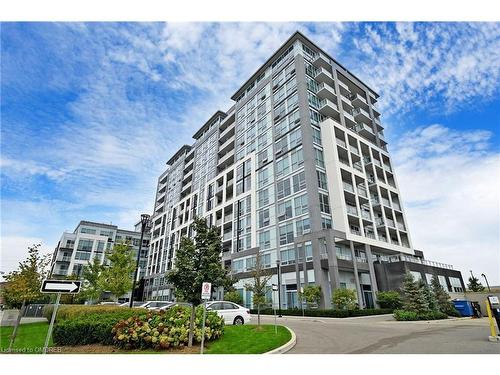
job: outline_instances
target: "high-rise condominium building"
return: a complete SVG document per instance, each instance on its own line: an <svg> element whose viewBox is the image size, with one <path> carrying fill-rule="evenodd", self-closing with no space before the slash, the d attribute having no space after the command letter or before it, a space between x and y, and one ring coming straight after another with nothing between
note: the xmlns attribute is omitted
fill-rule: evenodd
<svg viewBox="0 0 500 375"><path fill-rule="evenodd" d="M97 256L101 264L109 264L109 260L106 259L106 252L112 251L113 245L120 242L128 243L132 246L134 259L136 259L141 236L140 227L140 223L136 226L134 231L120 229L115 225L106 224L87 221L81 221L73 232L64 232L53 254L51 269L51 276L55 278L73 275L81 278L84 267ZM140 277L143 278L146 272L147 257L150 238L149 234L145 233L144 235L139 264L140 270Z"/></svg>
<svg viewBox="0 0 500 375"><path fill-rule="evenodd" d="M423 259L423 253L413 248L400 193L376 103L379 95L303 35L297 31L233 94L233 106L226 112L218 111L194 134L195 144L182 146L167 162L168 168L159 178L152 220L153 224L145 287L146 298L173 299L173 288L165 282L164 275L172 269L180 238L192 234L191 224L195 216L205 216L209 223L220 228L223 244L223 263L239 281L235 286L241 293L247 306L251 305L251 292L244 290L259 250L264 264L275 273L269 284L269 299L273 298L271 284L280 284L282 308L297 306L299 289L305 285L321 285L323 297L320 305L329 307L333 290L337 288L355 288L360 306L374 306L378 284L388 289L400 282L405 271L413 271L416 276L428 280L432 274L439 274L441 282L450 290L464 288L460 273L449 266L433 264Z"/></svg>

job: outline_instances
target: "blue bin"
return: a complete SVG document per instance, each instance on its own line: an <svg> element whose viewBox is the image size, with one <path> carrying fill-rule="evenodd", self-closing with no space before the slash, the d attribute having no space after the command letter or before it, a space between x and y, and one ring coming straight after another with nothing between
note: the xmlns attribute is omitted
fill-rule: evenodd
<svg viewBox="0 0 500 375"><path fill-rule="evenodd" d="M469 317L474 315L473 313L473 309L471 301L463 299L456 299L452 301L454 305L454 307L458 310L462 317Z"/></svg>

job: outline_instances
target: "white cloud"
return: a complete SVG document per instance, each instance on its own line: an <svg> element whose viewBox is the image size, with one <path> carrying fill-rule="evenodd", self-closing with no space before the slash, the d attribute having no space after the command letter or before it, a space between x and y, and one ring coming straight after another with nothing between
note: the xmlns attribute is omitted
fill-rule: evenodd
<svg viewBox="0 0 500 375"><path fill-rule="evenodd" d="M396 172L407 214L414 247L422 250L428 259L454 264L455 268L461 270L466 281L470 269L477 275L485 272L491 284L500 285L500 241L498 232L500 227L500 199L498 191L498 181L500 181L500 153L486 151L484 146L492 134L482 130L459 131L439 125L432 125L419 128L404 135L392 148Z"/></svg>
<svg viewBox="0 0 500 375"><path fill-rule="evenodd" d="M500 23L397 23L394 29L385 24L367 25L361 35L353 37L354 49L359 51L357 60L350 58L354 63L354 70L375 90L381 94L380 103L385 115L409 111L416 107L425 107L435 110L454 111L478 98L492 99L498 91L498 84L500 77Z"/></svg>

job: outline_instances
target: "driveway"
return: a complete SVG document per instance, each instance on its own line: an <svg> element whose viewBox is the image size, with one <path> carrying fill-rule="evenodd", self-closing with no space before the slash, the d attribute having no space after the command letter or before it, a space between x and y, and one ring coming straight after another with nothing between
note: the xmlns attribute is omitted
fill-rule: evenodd
<svg viewBox="0 0 500 375"><path fill-rule="evenodd" d="M287 353L292 354L342 354L355 353L432 354L484 354L488 353L500 354L500 343L488 342L489 326L487 318L477 319L463 318L440 321L402 322L395 321L392 315L377 316L337 319L333 318L289 317L278 318L278 323L290 327L297 334L297 345ZM274 324L274 316L260 316L263 324ZM252 315L253 324L257 321L257 316Z"/></svg>

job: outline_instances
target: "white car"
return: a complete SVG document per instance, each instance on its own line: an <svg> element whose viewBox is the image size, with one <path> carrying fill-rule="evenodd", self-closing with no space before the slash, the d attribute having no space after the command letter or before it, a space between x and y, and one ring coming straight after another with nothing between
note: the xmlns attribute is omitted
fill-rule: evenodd
<svg viewBox="0 0 500 375"><path fill-rule="evenodd" d="M219 316L223 317L226 324L243 325L241 324L249 323L251 319L250 314L250 310L246 308L232 302L226 301L208 301L207 304L207 311L213 311L217 312Z"/></svg>
<svg viewBox="0 0 500 375"><path fill-rule="evenodd" d="M147 308L149 310L157 310L163 307L169 306L173 304L172 302L166 301L148 301L137 307L143 308Z"/></svg>

